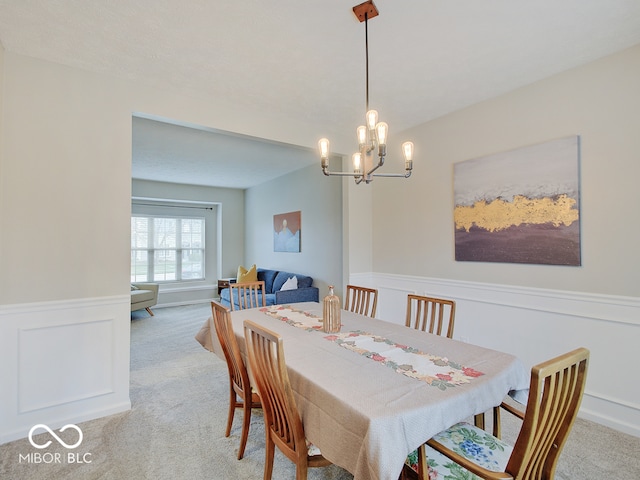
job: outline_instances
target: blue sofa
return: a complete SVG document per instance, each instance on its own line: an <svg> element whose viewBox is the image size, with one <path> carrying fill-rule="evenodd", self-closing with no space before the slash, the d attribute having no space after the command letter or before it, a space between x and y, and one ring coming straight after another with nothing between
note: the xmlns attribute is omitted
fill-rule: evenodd
<svg viewBox="0 0 640 480"><path fill-rule="evenodd" d="M313 281L312 277L292 273L260 268L257 272L258 281L265 281L266 305L286 304L313 301L318 303L319 299L319 292L318 288L312 286ZM298 289L281 291L281 287L289 278L294 276L297 277ZM226 307L230 307L230 292L228 288L221 290L220 303ZM234 306L238 309L238 300L236 295Z"/></svg>

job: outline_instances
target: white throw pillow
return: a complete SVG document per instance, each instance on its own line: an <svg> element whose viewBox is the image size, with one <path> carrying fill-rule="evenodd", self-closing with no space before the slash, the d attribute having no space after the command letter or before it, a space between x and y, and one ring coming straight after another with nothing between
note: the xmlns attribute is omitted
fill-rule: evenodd
<svg viewBox="0 0 640 480"><path fill-rule="evenodd" d="M297 278L298 277L294 276L287 279L287 280L282 286L280 290L281 291L289 290L293 290L298 288L298 283Z"/></svg>

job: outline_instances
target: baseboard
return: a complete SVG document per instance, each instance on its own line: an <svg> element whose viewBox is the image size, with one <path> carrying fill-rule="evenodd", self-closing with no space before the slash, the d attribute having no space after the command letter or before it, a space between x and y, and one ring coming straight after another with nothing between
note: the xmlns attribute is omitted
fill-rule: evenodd
<svg viewBox="0 0 640 480"><path fill-rule="evenodd" d="M579 417L611 428L624 433L638 437L640 437L640 422L632 420L637 418L640 411L640 404L634 401L630 402L623 401L609 396L603 396L585 389L581 407L579 413Z"/></svg>
<svg viewBox="0 0 640 480"><path fill-rule="evenodd" d="M156 305L151 309L155 308L176 307L183 306L199 304L210 304L212 300L217 300L214 298L209 298L207 299L199 299L187 301L181 301L162 303Z"/></svg>
<svg viewBox="0 0 640 480"><path fill-rule="evenodd" d="M217 285L193 285L175 286L169 287L161 285L159 293L157 307L178 306L200 303L210 302L213 297L217 295Z"/></svg>
<svg viewBox="0 0 640 480"><path fill-rule="evenodd" d="M131 402L128 401L121 404L113 405L106 409L90 411L84 412L80 414L63 418L59 418L54 421L49 421L46 425L53 430L56 430L67 424L72 424L77 425L83 422L92 420L124 412L131 410ZM3 432L0 436L0 445L6 443L27 437L28 432L32 425L25 431L23 427L13 431Z"/></svg>

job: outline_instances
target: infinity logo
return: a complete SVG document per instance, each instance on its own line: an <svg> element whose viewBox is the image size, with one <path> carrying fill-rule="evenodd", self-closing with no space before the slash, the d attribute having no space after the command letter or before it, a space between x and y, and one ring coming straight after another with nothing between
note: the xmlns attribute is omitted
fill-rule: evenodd
<svg viewBox="0 0 640 480"><path fill-rule="evenodd" d="M61 445L68 449L73 449L79 446L82 442L83 438L83 434L80 428L73 424L68 424L62 427L59 431L63 432L69 428L75 429L78 433L79 437L78 441L74 444L70 445L66 444L58 435L46 425L42 424L37 424L30 429L28 438L32 446L39 449L43 449L49 446L53 442L50 440L45 443L46 444L40 445L36 444L32 438L35 430L41 428L49 432L58 442Z"/></svg>

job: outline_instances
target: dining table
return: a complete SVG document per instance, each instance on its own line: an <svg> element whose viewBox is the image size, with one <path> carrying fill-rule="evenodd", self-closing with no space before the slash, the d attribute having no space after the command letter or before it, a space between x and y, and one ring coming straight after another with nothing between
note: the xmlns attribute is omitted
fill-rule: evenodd
<svg viewBox="0 0 640 480"><path fill-rule="evenodd" d="M280 335L283 341L287 371L308 440L320 449L324 457L353 474L355 480L398 480L407 455L440 431L500 404L509 393L518 400L525 399L529 385L529 373L518 358L509 354L413 329L402 325L341 310L340 332L326 333L322 327L323 305L315 301L288 305L275 305L231 312L233 329L243 356L247 355L243 321L250 320Z"/></svg>

